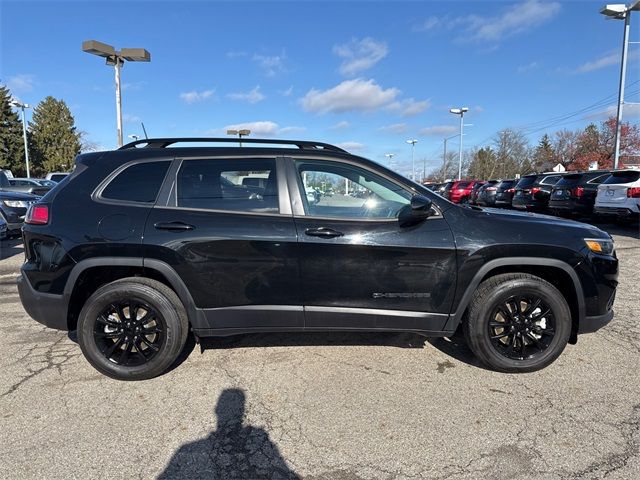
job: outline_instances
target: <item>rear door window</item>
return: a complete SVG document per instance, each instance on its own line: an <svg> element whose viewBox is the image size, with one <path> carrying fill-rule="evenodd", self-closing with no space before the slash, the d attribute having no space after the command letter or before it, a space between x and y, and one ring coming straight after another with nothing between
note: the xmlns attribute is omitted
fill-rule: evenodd
<svg viewBox="0 0 640 480"><path fill-rule="evenodd" d="M177 206L185 208L243 212L268 213L279 213L279 201L275 159L222 159L184 160L178 173L176 198Z"/></svg>
<svg viewBox="0 0 640 480"><path fill-rule="evenodd" d="M134 164L126 168L117 175L102 191L101 198L121 201L143 203L155 203L159 191L171 162L170 160L164 160L162 161L147 161Z"/></svg>
<svg viewBox="0 0 640 480"><path fill-rule="evenodd" d="M620 171L618 172L613 172L610 177L605 180L602 184L623 184L635 182L640 179L640 171Z"/></svg>

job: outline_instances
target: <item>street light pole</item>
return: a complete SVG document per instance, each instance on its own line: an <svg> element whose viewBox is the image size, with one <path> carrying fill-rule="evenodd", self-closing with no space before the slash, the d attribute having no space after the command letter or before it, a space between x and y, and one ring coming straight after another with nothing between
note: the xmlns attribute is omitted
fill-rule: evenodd
<svg viewBox="0 0 640 480"><path fill-rule="evenodd" d="M414 157L415 149L415 144L419 141L415 139L410 139L405 141L407 142L405 143L411 144L412 148L412 180L414 181L416 180L415 175L415 155Z"/></svg>
<svg viewBox="0 0 640 480"><path fill-rule="evenodd" d="M238 130L234 129L229 129L231 130L227 130L227 134L230 135L238 135L239 139L239 147L242 147L242 138L243 136L247 136L252 132L248 129L242 129Z"/></svg>
<svg viewBox="0 0 640 480"><path fill-rule="evenodd" d="M447 157L446 159L447 151L447 141L458 136L460 134L456 134L456 135L451 136L444 139L444 143L443 162L443 181L447 180L446 179L446 171Z"/></svg>
<svg viewBox="0 0 640 480"><path fill-rule="evenodd" d="M118 145L119 147L123 145L122 113L121 96L121 71L122 63L118 57L116 57L114 69L115 71L116 104L117 130Z"/></svg>
<svg viewBox="0 0 640 480"><path fill-rule="evenodd" d="M118 147L123 145L122 118L121 95L121 69L125 61L136 62L150 62L150 54L146 49L140 48L123 48L117 52L113 46L93 40L83 41L82 51L105 58L107 66L114 66L115 70L116 103L117 137Z"/></svg>
<svg viewBox="0 0 640 480"><path fill-rule="evenodd" d="M468 111L468 107L462 107L460 108L451 108L450 113L460 116L460 131L459 136L460 134L459 149L459 157L458 180L461 180L462 162L463 136L463 132L464 122L463 124L464 113Z"/></svg>
<svg viewBox="0 0 640 480"><path fill-rule="evenodd" d="M640 0L636 0L629 5L621 4L609 4L604 6L599 12L611 19L624 19L623 42L619 86L619 90L616 119L615 145L614 156L614 168L618 168L619 166L621 135L622 120L624 100L624 92L625 86L629 39L631 12L635 10L640 10Z"/></svg>
<svg viewBox="0 0 640 480"><path fill-rule="evenodd" d="M393 153L386 153L385 156L386 157L389 159L389 167L392 171L393 170L392 163L392 158L396 155Z"/></svg>
<svg viewBox="0 0 640 480"><path fill-rule="evenodd" d="M11 105L22 110L23 137L24 142L25 158L26 170L26 174L27 178L30 178L30 170L28 150L28 142L27 135L26 120L25 109L31 106L27 104L23 104L15 100L11 102Z"/></svg>

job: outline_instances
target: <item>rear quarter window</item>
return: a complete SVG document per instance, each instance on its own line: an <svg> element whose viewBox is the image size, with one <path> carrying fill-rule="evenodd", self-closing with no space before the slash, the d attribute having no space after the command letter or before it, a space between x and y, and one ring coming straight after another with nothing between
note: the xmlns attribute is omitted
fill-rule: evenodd
<svg viewBox="0 0 640 480"><path fill-rule="evenodd" d="M624 171L620 172L615 172L611 174L612 175L603 182L603 184L623 184L635 182L640 179L640 171Z"/></svg>
<svg viewBox="0 0 640 480"><path fill-rule="evenodd" d="M157 161L137 163L126 168L117 175L103 190L100 196L105 199L131 202L146 203L154 203L169 167L171 161Z"/></svg>

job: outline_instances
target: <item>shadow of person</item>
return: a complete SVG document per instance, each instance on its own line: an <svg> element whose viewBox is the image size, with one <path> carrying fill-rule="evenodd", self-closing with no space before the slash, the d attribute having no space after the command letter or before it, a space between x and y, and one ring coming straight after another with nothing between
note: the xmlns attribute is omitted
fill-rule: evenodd
<svg viewBox="0 0 640 480"><path fill-rule="evenodd" d="M204 438L184 445L174 454L166 468L157 478L164 480L178 479L300 479L300 477L288 467L275 444L272 443L267 432L263 429L244 425L243 421L245 412L245 393L239 389L226 389L220 395L215 411L217 418L217 429Z"/></svg>

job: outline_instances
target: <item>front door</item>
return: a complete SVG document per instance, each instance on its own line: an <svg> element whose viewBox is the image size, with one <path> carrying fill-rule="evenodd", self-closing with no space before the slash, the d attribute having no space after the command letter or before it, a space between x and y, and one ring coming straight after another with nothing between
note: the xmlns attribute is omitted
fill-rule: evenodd
<svg viewBox="0 0 640 480"><path fill-rule="evenodd" d="M420 224L402 228L397 218L401 209L407 208L413 193L390 179L363 166L348 162L311 159L297 159L290 166L290 190L298 195L293 200L296 225L299 240L303 299L305 307L305 327L310 328L403 329L438 331L444 326L451 307L456 281L455 247L452 233L439 211ZM298 202L302 208L295 211Z"/></svg>
<svg viewBox="0 0 640 480"><path fill-rule="evenodd" d="M279 165L283 159L269 158L205 158L201 159L182 159L169 189L166 205L155 205L146 222L144 241L146 252L145 257L165 261L177 272L193 297L199 316L195 328L220 329L282 329L304 327L297 255L297 235L291 213L285 178Z"/></svg>

